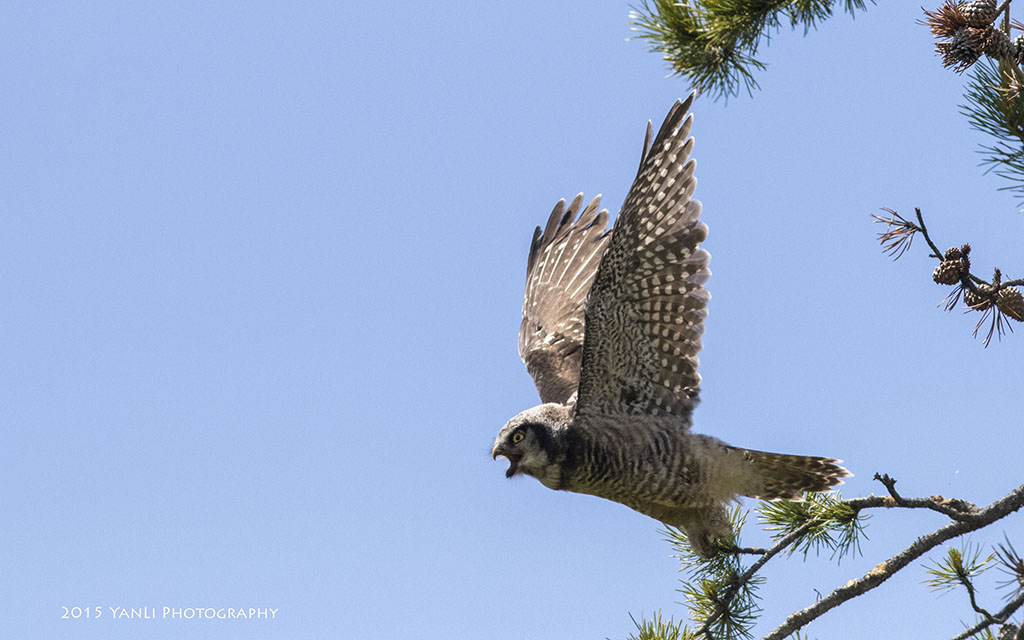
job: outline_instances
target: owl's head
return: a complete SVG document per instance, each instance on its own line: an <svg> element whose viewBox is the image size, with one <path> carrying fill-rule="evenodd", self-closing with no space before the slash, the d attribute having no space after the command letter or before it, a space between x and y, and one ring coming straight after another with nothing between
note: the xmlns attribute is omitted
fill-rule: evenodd
<svg viewBox="0 0 1024 640"><path fill-rule="evenodd" d="M536 477L547 486L557 486L561 476L560 466L565 457L564 432L572 420L572 409L566 406L552 403L537 406L517 414L501 429L495 440L492 450L492 458L505 457L510 464L505 477L524 474Z"/></svg>

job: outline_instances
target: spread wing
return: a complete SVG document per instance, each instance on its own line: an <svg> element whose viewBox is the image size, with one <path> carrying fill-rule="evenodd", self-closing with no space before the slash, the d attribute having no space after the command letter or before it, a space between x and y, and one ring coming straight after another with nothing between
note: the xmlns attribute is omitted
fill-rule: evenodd
<svg viewBox="0 0 1024 640"><path fill-rule="evenodd" d="M577 219L583 196L579 193L566 209L564 200L558 201L543 231L539 227L535 230L529 254L523 308L523 317L519 337L519 353L536 385L543 402L566 403L577 391L584 333L583 305L608 242L608 210L599 210L600 196L591 201Z"/></svg>
<svg viewBox="0 0 1024 640"><path fill-rule="evenodd" d="M698 246L707 236L707 227L699 221L700 203L690 198L695 190L694 161L688 159L694 141L688 137L693 118L687 114L693 94L685 101L676 101L652 144L644 150L639 170L613 228L610 244L604 255L586 302L585 335L577 408L581 412L678 415L688 421L699 394L698 356L709 294L703 287L709 276L709 254Z"/></svg>

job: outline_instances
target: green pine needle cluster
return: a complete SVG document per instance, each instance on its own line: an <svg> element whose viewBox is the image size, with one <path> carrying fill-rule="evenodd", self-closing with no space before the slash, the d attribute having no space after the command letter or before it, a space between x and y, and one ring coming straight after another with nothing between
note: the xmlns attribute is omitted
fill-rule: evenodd
<svg viewBox="0 0 1024 640"><path fill-rule="evenodd" d="M777 541L801 529L798 539L789 547L789 554L801 551L805 557L812 549L817 556L823 548L831 551L831 558L840 560L849 553L860 554L860 539L865 536L864 529L868 516L859 513L845 504L837 493L808 493L803 501L780 500L771 502L763 502L756 508L760 521Z"/></svg>
<svg viewBox="0 0 1024 640"><path fill-rule="evenodd" d="M765 64L755 57L760 44L784 25L794 28L802 26L805 33L831 16L836 5L842 5L846 13L865 9L867 0L641 0L641 4L630 12L630 23L638 38L649 42L653 51L660 53L673 74L688 78L697 92L710 94L717 98L737 95L742 87L749 95L758 85L754 73L765 69Z"/></svg>
<svg viewBox="0 0 1024 640"><path fill-rule="evenodd" d="M722 551L709 558L703 558L693 553L685 532L670 526L664 531L686 576L682 581L678 591L685 596L685 602L695 623L702 626L710 620L707 631L712 638L738 638L750 636L750 630L760 612L756 590L765 580L758 575L739 585L738 578L746 571L738 554L728 551L739 546L739 537L746 518L746 512L737 507L730 512L730 522L734 535L728 540L718 541Z"/></svg>
<svg viewBox="0 0 1024 640"><path fill-rule="evenodd" d="M726 574L719 576L683 582L679 590L686 598L686 603L695 622L702 624L719 611L719 605L725 605L721 615L715 619L709 627L710 637L727 639L752 637L750 631L761 609L757 606L754 586L749 582L742 586L739 593L730 601L726 602L726 593L739 574ZM757 582L764 582L759 577Z"/></svg>
<svg viewBox="0 0 1024 640"><path fill-rule="evenodd" d="M662 532L671 545L685 575L677 591L683 595L696 629L662 619L660 612L651 620L634 621L640 634L628 640L687 640L698 637L725 640L748 638L760 612L758 589L766 580L754 571L748 571L742 560L747 555L762 557L749 568L758 569L769 556L788 547L790 554L800 549L805 557L809 550L831 549L833 558L859 551L859 541L863 534L865 516L846 505L836 494L808 493L803 501L784 501L762 502L757 508L759 519L777 542L792 534L792 538L773 550L743 549L739 538L749 512L737 506L729 514L733 536L717 542L719 552L710 558L703 558L693 552L685 531L669 526Z"/></svg>
<svg viewBox="0 0 1024 640"><path fill-rule="evenodd" d="M967 102L960 107L962 113L967 117L972 128L990 136L995 140L994 144L981 146L982 162L986 169L1009 181L1002 189L1013 192L1024 207L1024 96L1021 91L1024 80L1020 70L987 58L974 64L964 96Z"/></svg>
<svg viewBox="0 0 1024 640"><path fill-rule="evenodd" d="M948 547L946 556L936 561L926 571L931 577L924 581L933 590L946 591L961 586L972 588L971 581L993 565L995 554L990 552L986 557L982 558L982 551L980 546L975 546L968 542L963 544L962 548Z"/></svg>
<svg viewBox="0 0 1024 640"><path fill-rule="evenodd" d="M637 628L639 635L631 634L627 640L696 640L697 636L680 623L676 623L671 619L666 621L662 619L661 611L658 611L653 619L647 620L643 619L639 622L631 615L631 619Z"/></svg>
<svg viewBox="0 0 1024 640"><path fill-rule="evenodd" d="M642 5L630 12L630 22L639 39L649 40L652 51L659 52L673 74L689 78L693 87L701 93L708 92L718 97L736 95L742 86L749 93L758 86L752 70L763 70L765 65L753 57L750 49L744 51L736 42L720 41L713 37L714 25L701 7L673 0L642 0Z"/></svg>

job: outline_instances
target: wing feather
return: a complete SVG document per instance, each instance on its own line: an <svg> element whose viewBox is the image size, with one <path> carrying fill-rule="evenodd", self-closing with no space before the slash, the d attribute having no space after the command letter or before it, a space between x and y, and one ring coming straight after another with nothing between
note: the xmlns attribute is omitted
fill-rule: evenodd
<svg viewBox="0 0 1024 640"><path fill-rule="evenodd" d="M519 353L534 381L543 402L566 403L575 395L578 384L584 334L584 302L608 243L608 211L600 208L600 195L593 199L577 217L584 195L578 194L567 207L563 199L556 204L543 230L538 227L535 231L530 249L519 339Z"/></svg>
<svg viewBox="0 0 1024 640"><path fill-rule="evenodd" d="M577 407L580 412L666 414L680 416L687 426L699 394L700 376L697 370L709 294L704 287L709 275L709 254L698 246L707 236L707 226L699 221L701 206L692 196L696 187L695 162L689 158L694 142L689 136L693 117L687 114L693 97L675 103L652 142L650 123L645 138L640 168L614 225L609 246L604 254L585 304L585 333Z"/></svg>

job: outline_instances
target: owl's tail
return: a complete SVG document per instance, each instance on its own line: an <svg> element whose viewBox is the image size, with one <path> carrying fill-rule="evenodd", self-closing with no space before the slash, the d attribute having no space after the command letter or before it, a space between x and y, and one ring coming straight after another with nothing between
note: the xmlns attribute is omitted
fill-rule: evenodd
<svg viewBox="0 0 1024 640"><path fill-rule="evenodd" d="M782 454L735 448L753 468L753 472L747 476L748 479L740 493L746 496L765 500L782 499L801 499L804 492L824 491L842 483L842 478L852 476L850 472L839 464L841 460L819 457Z"/></svg>

